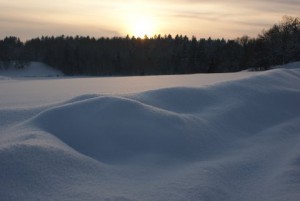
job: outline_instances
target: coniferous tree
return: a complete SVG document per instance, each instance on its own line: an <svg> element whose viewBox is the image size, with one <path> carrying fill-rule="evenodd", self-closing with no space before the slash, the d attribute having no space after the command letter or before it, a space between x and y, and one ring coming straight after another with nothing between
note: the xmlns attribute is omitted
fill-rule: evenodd
<svg viewBox="0 0 300 201"><path fill-rule="evenodd" d="M243 36L235 40L215 39L210 38L198 40L195 36L190 39L186 36L178 35L174 37L170 34L165 36L157 35L153 37L145 36L143 39L134 37L128 37L98 38L78 36L74 37L64 35L56 37L43 36L39 38L32 39L22 43L17 37L7 37L0 41L0 68L7 68L10 66L21 68L25 66L28 61L36 61L43 62L60 70L68 75L141 75L197 73L232 72L254 67L259 70L263 69L267 69L271 66L300 60L300 22L299 18L285 16L282 21L261 34L256 38L251 38L247 36Z"/></svg>

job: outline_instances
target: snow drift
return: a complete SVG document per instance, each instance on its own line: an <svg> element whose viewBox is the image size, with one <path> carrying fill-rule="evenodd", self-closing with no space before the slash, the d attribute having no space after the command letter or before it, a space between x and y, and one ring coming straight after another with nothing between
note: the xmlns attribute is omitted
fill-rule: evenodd
<svg viewBox="0 0 300 201"><path fill-rule="evenodd" d="M30 63L23 68L24 69L19 69L12 67L6 70L0 69L0 80L5 78L6 77L15 77L13 78L22 77L54 77L63 76L63 74L62 72L51 67L43 63L39 62L28 62Z"/></svg>
<svg viewBox="0 0 300 201"><path fill-rule="evenodd" d="M263 200L298 200L300 196L300 109L299 105L300 95L300 69L277 69L249 78L202 87L174 87L120 95L82 95L58 104L40 107L23 109L4 109L0 110L2 124L0 136L0 196L2 200L123 200L193 200Z"/></svg>

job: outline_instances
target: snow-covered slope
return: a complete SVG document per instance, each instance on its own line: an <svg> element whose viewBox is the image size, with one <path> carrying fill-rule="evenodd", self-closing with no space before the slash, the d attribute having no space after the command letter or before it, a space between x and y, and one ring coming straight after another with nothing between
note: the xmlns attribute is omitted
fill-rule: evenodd
<svg viewBox="0 0 300 201"><path fill-rule="evenodd" d="M28 66L27 66L22 69L10 68L7 70L0 69L0 80L5 78L8 79L6 78L29 77L52 77L63 76L63 73L58 70L55 69L46 65L46 64L39 62L30 62Z"/></svg>
<svg viewBox="0 0 300 201"><path fill-rule="evenodd" d="M273 68L278 68L291 69L295 69L300 68L300 62L298 61L299 62L294 62L283 65L276 66Z"/></svg>
<svg viewBox="0 0 300 201"><path fill-rule="evenodd" d="M94 200L117 201L142 200L146 201L187 200L195 201L218 200L251 200L271 201L300 200L300 106L300 69L278 69L270 71L256 74L246 78L239 73L234 74L241 79L224 82L206 82L211 85L190 84L189 80L177 82L171 88L153 87L143 92L148 85L139 80L139 84L144 87L124 93L112 90L110 94L84 93L86 89L76 89L82 93L74 98L74 93L66 93L62 102L63 95L59 95L47 105L41 104L42 98L37 96L38 107L24 106L15 108L6 104L2 105L0 112L0 200ZM9 90L11 85L16 85L31 81L0 80ZM34 80L34 82L45 82L38 90L43 91L43 87L54 80ZM75 82L84 83L94 80L80 79ZM12 97L8 90L0 93ZM214 79L215 75L204 75ZM66 83L73 80L59 80ZM202 75L192 75L200 79ZM70 87L59 88L66 91Z"/></svg>

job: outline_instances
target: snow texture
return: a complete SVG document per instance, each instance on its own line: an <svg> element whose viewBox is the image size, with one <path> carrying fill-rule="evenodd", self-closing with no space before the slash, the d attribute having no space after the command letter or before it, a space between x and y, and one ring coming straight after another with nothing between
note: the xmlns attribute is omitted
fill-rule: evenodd
<svg viewBox="0 0 300 201"><path fill-rule="evenodd" d="M91 201L97 200L110 201L202 201L218 200L267 201L298 201L300 196L300 72L299 63L292 65L297 68L281 68L259 73L245 72L230 74L174 76L126 77L115 78L37 79L16 80L0 79L1 98L0 113L0 201L32 200ZM17 87L21 90L25 87L32 96L31 100L36 106L30 103L29 97L23 99L22 93L16 93ZM57 81L57 92L50 90ZM123 88L117 88L118 82L123 83ZM12 99L18 97L18 102Z"/></svg>

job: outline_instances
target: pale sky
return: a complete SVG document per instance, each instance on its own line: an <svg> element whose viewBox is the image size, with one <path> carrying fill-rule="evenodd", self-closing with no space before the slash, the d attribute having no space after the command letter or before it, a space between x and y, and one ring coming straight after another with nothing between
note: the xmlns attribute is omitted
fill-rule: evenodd
<svg viewBox="0 0 300 201"><path fill-rule="evenodd" d="M124 36L129 35L143 36L145 33L149 36L156 34L170 34L174 35L179 34L186 35L190 37L194 35L198 38L222 38L231 39L245 35L256 37L263 29L267 29L275 23L278 23L284 15L299 17L300 11L300 0L209 0L129 0L53 0L49 1L37 0L0 0L0 40L7 36L16 36L24 40L42 36L72 35L73 36L78 35L100 37Z"/></svg>

